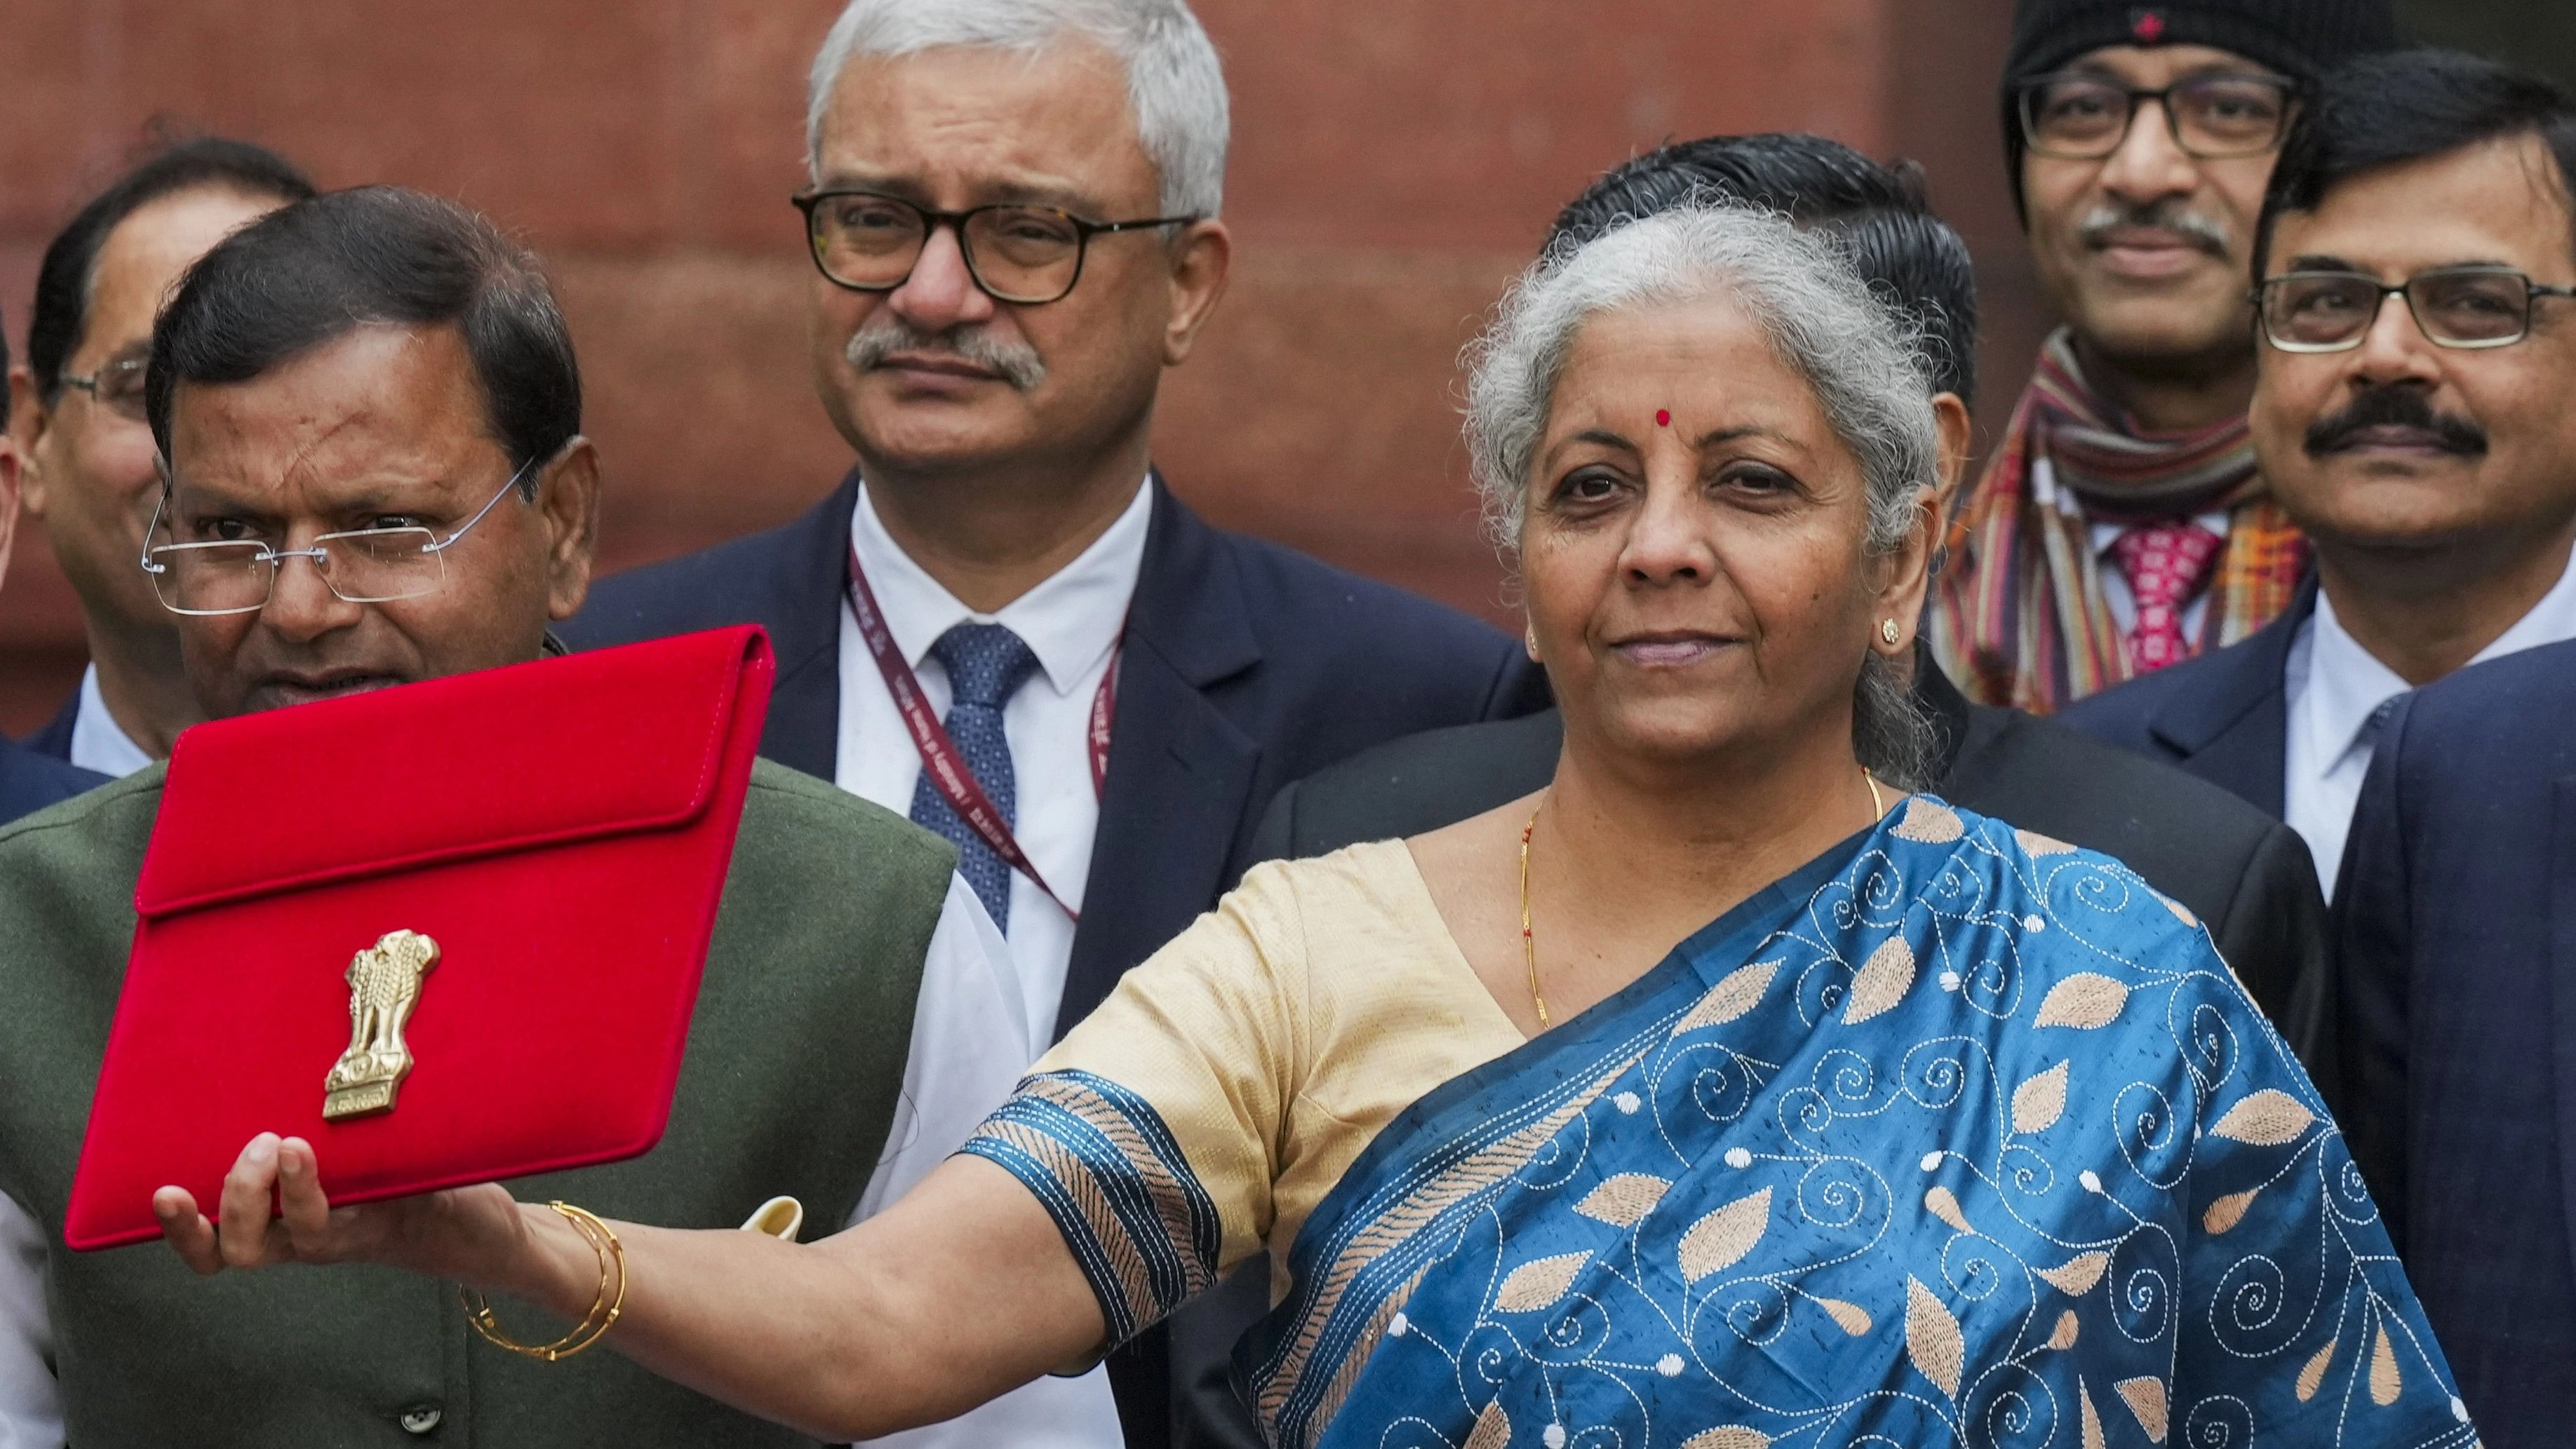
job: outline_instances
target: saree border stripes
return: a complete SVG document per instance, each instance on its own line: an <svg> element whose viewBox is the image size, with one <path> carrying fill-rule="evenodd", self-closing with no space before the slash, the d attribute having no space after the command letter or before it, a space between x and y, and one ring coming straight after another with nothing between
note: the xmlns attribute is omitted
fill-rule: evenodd
<svg viewBox="0 0 2576 1449"><path fill-rule="evenodd" d="M1220 1216L1162 1119L1141 1097L1116 1083L1087 1072L1056 1072L1029 1078L960 1150L1008 1169L1039 1198L1061 1232L1101 1303L1111 1345L1129 1339L1213 1282L1221 1240Z"/></svg>

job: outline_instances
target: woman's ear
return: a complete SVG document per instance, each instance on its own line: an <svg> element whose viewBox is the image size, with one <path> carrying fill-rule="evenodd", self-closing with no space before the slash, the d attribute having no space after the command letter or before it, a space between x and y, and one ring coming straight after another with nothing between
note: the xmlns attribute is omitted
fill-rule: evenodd
<svg viewBox="0 0 2576 1449"><path fill-rule="evenodd" d="M1907 533L1895 549L1878 559L1885 572L1875 597L1878 621L1873 638L1882 651L1892 656L1909 654L1928 590L1930 566L1943 529L1942 490L1928 487L1915 490L1913 515Z"/></svg>

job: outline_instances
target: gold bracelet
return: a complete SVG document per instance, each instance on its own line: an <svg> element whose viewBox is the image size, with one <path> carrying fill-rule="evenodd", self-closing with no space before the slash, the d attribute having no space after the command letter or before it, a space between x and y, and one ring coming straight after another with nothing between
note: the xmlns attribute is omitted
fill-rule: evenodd
<svg viewBox="0 0 2576 1449"><path fill-rule="evenodd" d="M601 1278L593 1305L574 1329L554 1342L542 1345L522 1344L502 1332L484 1296L459 1287L459 1297L477 1331L486 1341L506 1350L551 1363L586 1351L608 1332L620 1315L627 1284L622 1244L602 1220L584 1209L556 1200L546 1205L568 1221L598 1255Z"/></svg>

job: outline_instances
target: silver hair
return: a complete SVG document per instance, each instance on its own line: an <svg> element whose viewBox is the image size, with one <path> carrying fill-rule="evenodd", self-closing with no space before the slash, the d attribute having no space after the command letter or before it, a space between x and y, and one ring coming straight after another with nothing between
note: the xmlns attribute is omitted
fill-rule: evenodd
<svg viewBox="0 0 2576 1449"><path fill-rule="evenodd" d="M1229 97L1218 52L1185 0L851 0L825 39L811 70L807 124L809 162L819 171L822 134L834 89L850 61L861 56L896 57L944 46L994 48L1034 56L1067 36L1091 40L1109 51L1123 66L1140 141L1159 175L1163 214L1213 217L1220 214L1230 130Z"/></svg>
<svg viewBox="0 0 2576 1449"><path fill-rule="evenodd" d="M1487 525L1499 546L1517 553L1536 459L1567 359L1585 326L1605 314L1723 296L1744 310L1781 360L1805 380L1833 432L1859 464L1868 504L1865 550L1879 556L1898 549L1920 522L1924 495L1938 480L1938 432L1921 321L1876 295L1828 239L1798 229L1784 216L1736 205L1697 200L1622 226L1584 244L1557 247L1524 273L1504 298L1495 321L1467 351L1466 441ZM1924 785L1935 751L1931 723L1880 654L1867 653L1855 705L1855 744L1863 763L1901 787Z"/></svg>

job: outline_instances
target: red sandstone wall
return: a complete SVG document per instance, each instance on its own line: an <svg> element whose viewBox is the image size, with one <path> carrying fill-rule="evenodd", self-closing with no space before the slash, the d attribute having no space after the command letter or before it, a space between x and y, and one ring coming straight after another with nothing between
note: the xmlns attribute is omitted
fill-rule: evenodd
<svg viewBox="0 0 2576 1449"><path fill-rule="evenodd" d="M1747 129L1818 129L1875 153L1917 156L1989 271L1988 414L2018 386L2037 325L2002 185L1991 101L2009 0L1198 0L1235 87L1236 140L1228 204L1241 241L1237 279L1200 355L1167 386L1158 451L1177 488L1214 518L1496 616L1501 573L1474 534L1454 416L1453 356L1560 205L1600 170L1667 138ZM783 521L831 487L847 456L813 400L801 358L805 268L787 195L801 180L802 72L838 0L413 0L395 7L305 0L8 0L0 30L15 61L0 88L0 299L16 344L42 243L156 114L278 145L331 185L390 180L457 196L520 232L550 258L576 332L612 486L604 545L613 568ZM27 531L0 599L0 731L38 724L78 673L77 614L39 529Z"/></svg>

